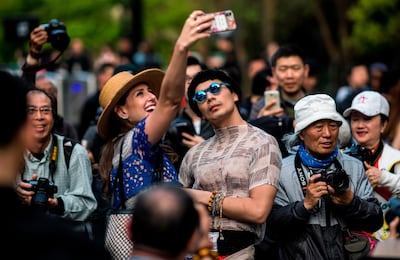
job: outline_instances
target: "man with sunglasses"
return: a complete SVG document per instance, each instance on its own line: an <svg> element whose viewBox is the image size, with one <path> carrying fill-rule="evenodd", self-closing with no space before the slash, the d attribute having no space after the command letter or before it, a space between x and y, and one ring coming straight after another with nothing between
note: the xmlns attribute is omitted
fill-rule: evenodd
<svg viewBox="0 0 400 260"><path fill-rule="evenodd" d="M262 239L264 234L264 224L269 214L276 193L281 165L282 156L276 139L262 130L247 123L241 116L238 106L240 98L240 88L224 70L204 70L195 75L188 88L188 95L189 105L196 114L208 120L214 128L215 135L191 148L184 157L180 169L180 182L193 196L195 200L207 206L212 219L210 236L213 240L214 247L224 259L254 259L254 244Z"/></svg>

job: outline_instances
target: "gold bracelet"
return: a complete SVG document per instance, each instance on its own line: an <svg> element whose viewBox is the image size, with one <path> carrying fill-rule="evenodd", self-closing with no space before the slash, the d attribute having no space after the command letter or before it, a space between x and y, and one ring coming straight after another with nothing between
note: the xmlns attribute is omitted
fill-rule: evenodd
<svg viewBox="0 0 400 260"><path fill-rule="evenodd" d="M212 212L212 207L214 202L215 196L218 192L217 191L213 191L210 196L209 199L208 203L207 208L209 212Z"/></svg>

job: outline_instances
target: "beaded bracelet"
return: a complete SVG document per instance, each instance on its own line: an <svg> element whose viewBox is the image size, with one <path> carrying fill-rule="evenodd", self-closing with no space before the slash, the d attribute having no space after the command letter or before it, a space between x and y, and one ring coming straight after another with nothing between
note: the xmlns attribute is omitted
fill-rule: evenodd
<svg viewBox="0 0 400 260"><path fill-rule="evenodd" d="M193 255L192 259L195 260L200 260L206 257L208 257L205 259L210 259L214 260L218 259L218 252L214 251L212 251L208 248L203 248L198 250L197 254Z"/></svg>
<svg viewBox="0 0 400 260"><path fill-rule="evenodd" d="M215 196L218 192L217 191L213 191L210 196L209 199L207 208L209 212L212 212L212 207L214 203Z"/></svg>
<svg viewBox="0 0 400 260"><path fill-rule="evenodd" d="M219 214L220 201L224 199L225 198L225 194L221 192L218 192L215 196L213 202L211 214L214 217L219 215L218 212Z"/></svg>

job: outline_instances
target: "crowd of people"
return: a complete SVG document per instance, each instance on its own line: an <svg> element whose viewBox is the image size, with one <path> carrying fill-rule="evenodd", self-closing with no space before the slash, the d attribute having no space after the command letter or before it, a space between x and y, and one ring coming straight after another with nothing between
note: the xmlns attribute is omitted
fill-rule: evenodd
<svg viewBox="0 0 400 260"><path fill-rule="evenodd" d="M109 45L98 59L91 61L80 39L75 39L65 54L68 71L86 70L94 72L98 90L83 103L79 125L74 126L58 112L58 84L46 76L46 70L54 68L56 60L48 62L41 56L43 47L48 41L47 31L39 26L30 33L29 52L21 69L22 77L3 71L0 75L7 86L1 112L8 125L0 131L0 180L2 199L12 210L2 217L6 237L21 236L30 250L17 253L16 259L27 258L29 252L34 259L118 259L104 245L108 212L112 209L128 209L133 214L130 223L125 228L132 246L123 259L201 259L205 260L260 259L349 259L349 253L343 245L347 242L344 227L364 233L379 244L399 237L400 210L395 202L400 199L400 98L400 74L381 63L352 65L349 71L346 85L340 86L333 97L314 88L318 80L314 65L300 47L293 44L277 45L271 53L261 55L248 63L248 77L252 92L247 98L243 96L243 80L232 39L222 36L217 39L226 59L219 63L192 50L194 45L213 36L208 30L215 16L196 9L186 19L173 47L167 69L162 70L161 61L148 42L144 42L137 54L125 46L117 55ZM278 90L280 101L265 102L265 90ZM40 250L35 234L52 246L51 250ZM18 241L12 238L6 246Z"/></svg>

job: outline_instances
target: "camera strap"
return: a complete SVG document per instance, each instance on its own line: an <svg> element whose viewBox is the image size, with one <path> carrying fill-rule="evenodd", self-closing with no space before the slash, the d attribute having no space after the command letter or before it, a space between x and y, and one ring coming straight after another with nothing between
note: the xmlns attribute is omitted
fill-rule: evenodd
<svg viewBox="0 0 400 260"><path fill-rule="evenodd" d="M303 169L299 153L298 151L295 156L295 168L298 178L300 184L302 188L303 194L305 197L307 182L307 178ZM334 163L337 169L342 169L342 167L337 158L334 158Z"/></svg>
<svg viewBox="0 0 400 260"><path fill-rule="evenodd" d="M57 168L58 149L58 145L56 136L54 135L52 135L52 147L50 155L49 171L51 178L51 180L54 184L54 180L53 176Z"/></svg>

